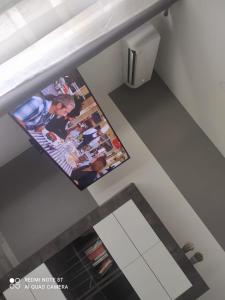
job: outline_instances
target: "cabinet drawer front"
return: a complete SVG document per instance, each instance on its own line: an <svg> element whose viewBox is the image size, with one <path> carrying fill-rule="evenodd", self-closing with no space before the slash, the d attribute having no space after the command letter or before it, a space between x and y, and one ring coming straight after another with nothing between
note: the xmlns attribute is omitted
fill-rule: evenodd
<svg viewBox="0 0 225 300"><path fill-rule="evenodd" d="M32 292L35 298L35 300L44 300L48 299L61 300L66 300L66 299L63 293L60 289L56 289L52 287L53 288L48 288L49 285L53 286L57 286L57 283L49 282L45 282L41 281L40 283L36 283L34 284L45 286L45 289L43 286L43 289L33 289ZM54 278L45 264L42 264L26 276L28 278L34 278L41 279Z"/></svg>
<svg viewBox="0 0 225 300"><path fill-rule="evenodd" d="M153 246L160 241L158 237L147 221L132 200L130 200L122 206L115 211L113 213L118 221L124 229L140 253L142 254Z"/></svg>
<svg viewBox="0 0 225 300"><path fill-rule="evenodd" d="M93 227L97 233L114 259L118 266L122 269L135 260L140 254L134 246L127 235L114 216L111 214Z"/></svg>
<svg viewBox="0 0 225 300"><path fill-rule="evenodd" d="M165 288L172 299L175 299L189 289L192 285L171 255L163 244L159 243L144 254L144 258L146 262L154 273L158 279Z"/></svg>
<svg viewBox="0 0 225 300"><path fill-rule="evenodd" d="M170 298L164 289L158 281L154 275L144 261L142 257L139 257L135 262L128 266L123 270L124 274L134 289L141 300L171 300Z"/></svg>
<svg viewBox="0 0 225 300"><path fill-rule="evenodd" d="M27 289L25 289L25 281L22 279L20 282L20 288L18 289L16 288L12 289L8 289L3 293L6 299L9 300L36 300L33 296L31 292Z"/></svg>

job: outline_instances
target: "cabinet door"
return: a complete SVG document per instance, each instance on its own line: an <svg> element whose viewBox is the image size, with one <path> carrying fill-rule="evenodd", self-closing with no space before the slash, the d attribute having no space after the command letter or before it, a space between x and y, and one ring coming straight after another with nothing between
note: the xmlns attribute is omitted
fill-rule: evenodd
<svg viewBox="0 0 225 300"><path fill-rule="evenodd" d="M142 257L139 257L135 262L125 268L123 271L124 274L134 289L141 300L171 300L164 288L162 286L144 261Z"/></svg>
<svg viewBox="0 0 225 300"><path fill-rule="evenodd" d="M182 294L192 286L190 282L185 275L171 255L163 244L159 243L144 254L144 258L146 262L154 273L158 279L165 288L172 299L175 299Z"/></svg>
<svg viewBox="0 0 225 300"><path fill-rule="evenodd" d="M18 290L17 288L11 289L10 288L3 293L6 299L9 300L36 300L30 291L31 290L25 289L25 283L23 279L20 282L20 287Z"/></svg>
<svg viewBox="0 0 225 300"><path fill-rule="evenodd" d="M122 269L135 260L140 254L134 246L127 235L114 216L111 214L104 219L93 227L110 253L120 269Z"/></svg>
<svg viewBox="0 0 225 300"><path fill-rule="evenodd" d="M160 241L158 237L147 221L132 200L130 200L123 205L115 211L113 213L116 218L121 225L124 229L140 253L142 254L153 246Z"/></svg>
<svg viewBox="0 0 225 300"><path fill-rule="evenodd" d="M57 287L57 283L47 282L42 281L39 283L33 283L36 285L40 285L45 286L41 289L33 289L32 292L35 298L35 300L48 300L46 299L52 300L50 299L59 300L67 300L60 289L49 288L50 285L53 285ZM41 265L26 276L28 278L39 279L52 279L53 277L52 275L45 264Z"/></svg>

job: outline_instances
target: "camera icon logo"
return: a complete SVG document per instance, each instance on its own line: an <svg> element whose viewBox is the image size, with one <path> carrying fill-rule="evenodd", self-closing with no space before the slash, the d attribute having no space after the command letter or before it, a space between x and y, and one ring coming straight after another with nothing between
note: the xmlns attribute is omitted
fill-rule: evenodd
<svg viewBox="0 0 225 300"><path fill-rule="evenodd" d="M9 281L10 285L10 289L20 289L21 285L21 280L18 278L10 278Z"/></svg>

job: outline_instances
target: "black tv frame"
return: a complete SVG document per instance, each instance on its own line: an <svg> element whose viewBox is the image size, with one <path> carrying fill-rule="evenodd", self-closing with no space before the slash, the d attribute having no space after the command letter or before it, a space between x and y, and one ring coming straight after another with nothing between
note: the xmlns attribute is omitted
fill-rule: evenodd
<svg viewBox="0 0 225 300"><path fill-rule="evenodd" d="M36 140L29 132L28 130L27 130L17 121L12 112L9 113L10 117L16 122L29 137L30 142L33 147L37 149L41 154L43 154L43 153L49 157L54 163L72 182L80 191L84 190L93 184L97 182L105 176L109 174L129 160L131 158L129 154L123 144L121 140L116 133L113 127L96 99L85 80L83 78L79 71L77 69L72 71L68 71L65 75L61 75L60 77L69 76L80 76L79 80L82 80L89 91L89 93L93 98L97 105L101 111L108 124L112 130L116 138L119 140L122 147L125 151L127 156L127 159L122 162L112 170L111 170L95 180L93 183L88 186L84 188L80 188L64 170L54 159ZM52 83L49 83L48 85L42 88L39 92L43 90L46 87ZM36 146L37 144L42 151L38 150Z"/></svg>

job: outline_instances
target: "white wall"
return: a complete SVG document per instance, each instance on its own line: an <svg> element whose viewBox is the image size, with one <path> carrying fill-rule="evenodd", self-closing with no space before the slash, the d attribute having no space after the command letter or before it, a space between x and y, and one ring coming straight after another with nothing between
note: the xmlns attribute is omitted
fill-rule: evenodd
<svg viewBox="0 0 225 300"><path fill-rule="evenodd" d="M224 132L225 124L225 60L224 56L225 50L224 30L225 26L225 1L221 0L183 0L174 5L170 12L170 16L166 18L162 16L158 18L157 27L161 34L162 38L159 56L158 55L157 71L161 77L203 130L217 147L224 156L225 154L225 136Z"/></svg>
<svg viewBox="0 0 225 300"><path fill-rule="evenodd" d="M225 272L225 255L223 250L170 179L150 152L108 96L107 93L115 88L118 84L122 82L121 69L121 56L119 44L117 44L102 53L81 67L80 70L112 124L131 156L130 160L90 187L89 190L99 205L103 203L121 189L130 183L134 182L173 235L179 244L182 245L187 241L192 241L196 244L196 249L203 252L206 260L197 267L211 289L202 299L207 300L224 300L225 288L224 284Z"/></svg>

